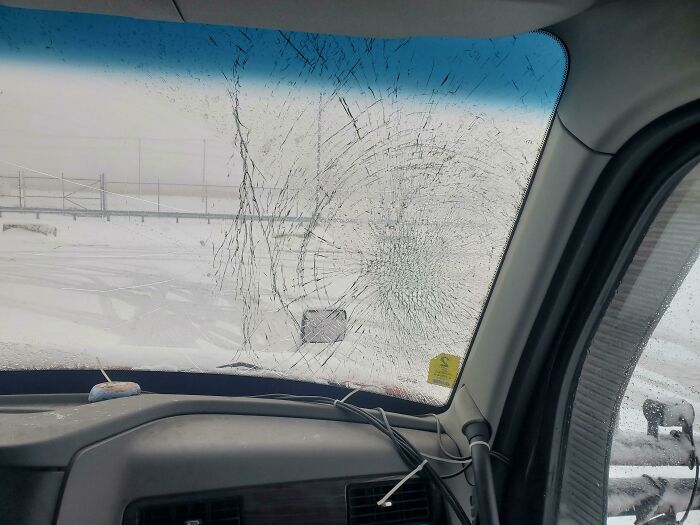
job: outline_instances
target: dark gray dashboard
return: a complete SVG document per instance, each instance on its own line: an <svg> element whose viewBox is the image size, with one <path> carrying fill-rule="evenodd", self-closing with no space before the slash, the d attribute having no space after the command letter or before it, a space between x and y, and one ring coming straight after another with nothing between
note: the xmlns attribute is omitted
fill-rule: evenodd
<svg viewBox="0 0 700 525"><path fill-rule="evenodd" d="M303 483L324 480L379 479L403 474L408 470L389 440L373 427L348 420L348 416L337 409L303 403L260 399L159 395L147 395L88 404L84 395L6 396L0 400L0 498L13 523L51 523L76 525L82 523L120 523L129 503L146 498L275 485L275 493L282 494L285 484L295 485L297 492ZM390 421L422 452L441 456L433 419L389 414ZM468 500L469 488L463 475L450 479L451 488L461 497ZM454 472L459 465L435 465L443 473ZM453 442L443 435L443 442L450 452L458 452ZM344 493L334 495L339 502Z"/></svg>

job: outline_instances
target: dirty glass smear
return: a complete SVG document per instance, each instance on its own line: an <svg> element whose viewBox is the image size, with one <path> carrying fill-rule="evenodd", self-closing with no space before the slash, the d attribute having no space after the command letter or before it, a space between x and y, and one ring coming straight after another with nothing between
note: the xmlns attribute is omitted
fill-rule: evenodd
<svg viewBox="0 0 700 525"><path fill-rule="evenodd" d="M567 69L563 49L552 37L540 33L488 40L428 38L381 40L226 27L177 24L0 8L0 202L4 229L0 236L0 329L3 368L94 368L95 355L108 367L249 374L355 386L439 405L449 398L449 388L427 382L429 361L440 353L464 357L520 207ZM55 227L55 236L28 230L30 224Z"/></svg>

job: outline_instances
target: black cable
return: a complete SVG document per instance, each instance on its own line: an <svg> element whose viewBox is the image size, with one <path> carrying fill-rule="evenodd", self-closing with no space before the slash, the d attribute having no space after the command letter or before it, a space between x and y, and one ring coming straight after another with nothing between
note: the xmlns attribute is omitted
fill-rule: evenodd
<svg viewBox="0 0 700 525"><path fill-rule="evenodd" d="M434 418L436 422L436 431L439 445L441 450L448 458L461 461L466 461L471 460L471 456L460 456L454 455L445 449L443 444L442 437L442 427L439 419L437 415L433 413L425 414Z"/></svg>
<svg viewBox="0 0 700 525"><path fill-rule="evenodd" d="M503 463L504 465L509 466L510 464L510 459L502 453L495 451L491 450L491 455Z"/></svg>
<svg viewBox="0 0 700 525"><path fill-rule="evenodd" d="M368 422L384 433L394 442L402 457L409 467L418 467L424 460L420 452L416 449L397 431L391 427L387 429L384 425L383 422L367 411L349 404L334 400L330 400L331 404L354 414ZM440 476L433 468L430 464L426 463L420 473L427 478L438 488L452 508L462 524L471 525L471 522L452 492Z"/></svg>
<svg viewBox="0 0 700 525"><path fill-rule="evenodd" d="M681 524L685 522L692 508L693 503L698 486L698 483L700 475L700 461L696 453L695 455L695 475L693 487L690 496L689 501L683 516L679 522L677 523ZM691 437L691 443L694 448L694 444Z"/></svg>
<svg viewBox="0 0 700 525"><path fill-rule="evenodd" d="M471 471L468 469L466 470L465 471L465 479L468 485L473 488L476 486L475 481L470 480L468 473ZM473 476L473 469L472 471L472 478Z"/></svg>
<svg viewBox="0 0 700 525"><path fill-rule="evenodd" d="M394 441L408 466L414 468L420 465L424 460L420 452L416 449L399 432L392 428L386 429L381 421L371 414L364 410L351 405L333 400L333 404L356 415L372 424L388 436ZM462 524L471 525L471 522L451 491L440 476L433 468L430 464L426 463L421 471L422 474L435 484L448 502Z"/></svg>
<svg viewBox="0 0 700 525"><path fill-rule="evenodd" d="M297 396L282 394L272 394L253 397L305 402L333 406L349 413L362 421L369 423L389 438L394 444L402 459L409 467L414 469L425 462L419 474L430 481L438 489L454 512L461 524L466 525L472 525L471 521L458 501L443 479L425 459L419 451L399 432L390 425L386 426L384 422L367 410L336 399L320 396Z"/></svg>
<svg viewBox="0 0 700 525"><path fill-rule="evenodd" d="M691 425L687 434L692 448L695 466L695 477L693 487L690 496L689 501L683 516L677 523L681 524L685 522L688 516L692 506L695 496L696 491L698 487L698 479L700 475L700 460L696 452L694 440L692 430L692 425Z"/></svg>
<svg viewBox="0 0 700 525"><path fill-rule="evenodd" d="M466 473L469 468L473 466L471 462L456 472L451 474L440 476L444 479L455 477L460 474L464 472L465 474L465 478L469 486L473 487L476 485L467 477ZM511 461L504 455L495 451L491 451L491 456L501 461L504 465L509 466Z"/></svg>
<svg viewBox="0 0 700 525"><path fill-rule="evenodd" d="M455 472L448 474L439 476L443 479L448 479L456 477L462 474L462 473L466 473L467 469L471 466L471 462Z"/></svg>

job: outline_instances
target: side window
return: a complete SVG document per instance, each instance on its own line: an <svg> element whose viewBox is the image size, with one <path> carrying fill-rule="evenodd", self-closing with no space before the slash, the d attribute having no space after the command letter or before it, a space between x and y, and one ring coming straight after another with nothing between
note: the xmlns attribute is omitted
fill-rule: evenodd
<svg viewBox="0 0 700 525"><path fill-rule="evenodd" d="M695 442L700 431L700 380L700 183L700 164L685 167L687 173L657 213L614 292L590 341L582 366L572 405L560 492L559 522L570 524L608 523L613 525L632 524L700 524L700 495L698 491L698 462Z"/></svg>
<svg viewBox="0 0 700 525"><path fill-rule="evenodd" d="M630 377L622 399L614 430L608 474L608 524L644 523L660 514L659 523L675 523L683 518L687 510L700 508L700 499L692 501L697 468L694 444L700 428L700 422L696 418L696 411L700 411L700 260L695 260L644 346ZM685 524L700 524L700 510L690 510Z"/></svg>

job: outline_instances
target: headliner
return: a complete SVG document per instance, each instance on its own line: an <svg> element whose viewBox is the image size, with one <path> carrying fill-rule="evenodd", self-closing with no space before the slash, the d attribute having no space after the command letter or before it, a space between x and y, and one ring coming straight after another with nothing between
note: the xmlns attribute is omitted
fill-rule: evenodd
<svg viewBox="0 0 700 525"><path fill-rule="evenodd" d="M436 2L421 0L268 0L127 0L0 0L0 4L19 7L105 14L166 21L179 21L361 36L391 38L426 35L435 36L491 37L510 35L540 29L573 17L601 0L443 0Z"/></svg>

